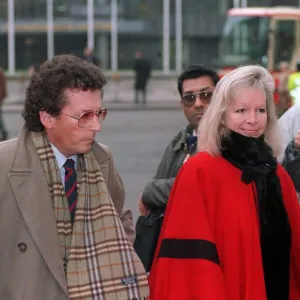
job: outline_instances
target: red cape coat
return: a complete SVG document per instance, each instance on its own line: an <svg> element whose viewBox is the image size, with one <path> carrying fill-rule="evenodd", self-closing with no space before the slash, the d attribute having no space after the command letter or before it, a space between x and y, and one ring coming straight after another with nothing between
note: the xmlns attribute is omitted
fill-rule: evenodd
<svg viewBox="0 0 300 300"><path fill-rule="evenodd" d="M151 300L267 300L266 295L260 246L259 221L257 213L254 194L256 190L254 184L246 184L241 181L241 171L221 157L215 157L203 152L196 155L188 160L181 169L174 184L169 200L162 229L149 279ZM289 300L300 300L300 208L292 181L283 168L278 164L277 171L280 180L284 203L287 211L291 228L290 291Z"/></svg>

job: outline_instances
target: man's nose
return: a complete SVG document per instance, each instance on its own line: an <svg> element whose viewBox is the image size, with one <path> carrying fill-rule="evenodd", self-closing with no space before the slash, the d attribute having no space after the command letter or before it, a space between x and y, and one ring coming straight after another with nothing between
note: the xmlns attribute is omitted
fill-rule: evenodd
<svg viewBox="0 0 300 300"><path fill-rule="evenodd" d="M90 129L91 130L96 131L100 131L101 129L101 123L99 119L99 116L98 118L95 114L91 122Z"/></svg>
<svg viewBox="0 0 300 300"><path fill-rule="evenodd" d="M198 96L197 94L194 106L199 107L203 107L204 105L204 104L201 99L199 94Z"/></svg>

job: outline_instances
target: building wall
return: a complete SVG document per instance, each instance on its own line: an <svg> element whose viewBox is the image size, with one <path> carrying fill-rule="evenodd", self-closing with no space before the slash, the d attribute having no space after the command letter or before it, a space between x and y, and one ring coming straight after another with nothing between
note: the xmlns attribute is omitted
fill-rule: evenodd
<svg viewBox="0 0 300 300"><path fill-rule="evenodd" d="M135 51L142 51L151 61L155 69L162 69L162 32L163 28L162 17L163 13L162 0L119 0L119 51L118 56L120 69L131 69ZM194 63L204 63L210 66L217 66L218 52L218 45L225 19L227 9L231 8L234 0L182 0L183 4L183 60L184 66ZM47 59L47 41L46 32L16 32L16 69L26 69L30 63L39 63ZM86 24L86 0L55 0L54 15L56 24ZM16 22L25 25L34 22L46 22L46 0L15 0ZM77 55L82 55L83 49L87 43L87 36L85 31L78 31L67 30L55 33L55 53L73 53ZM95 52L102 62L104 68L110 68L110 30L103 28L95 33ZM3 29L7 19L7 14L0 13L0 65L6 68L8 59L7 50L7 32ZM110 12L109 0L95 0L95 20L109 24ZM170 57L171 69L175 69L175 0L170 0L171 6L170 31L171 29ZM248 6L289 5L298 5L298 0L248 0ZM1 12L7 11L7 0L0 0L0 6Z"/></svg>

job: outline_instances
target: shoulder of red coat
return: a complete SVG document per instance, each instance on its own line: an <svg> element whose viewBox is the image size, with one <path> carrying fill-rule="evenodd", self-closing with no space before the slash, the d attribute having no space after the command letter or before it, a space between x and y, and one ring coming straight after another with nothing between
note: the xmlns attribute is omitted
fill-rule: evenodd
<svg viewBox="0 0 300 300"><path fill-rule="evenodd" d="M200 168L204 170L207 169L212 170L216 170L216 168L221 168L226 167L230 164L221 156L214 156L206 152L200 152L188 159L189 160L185 163L190 167L199 169Z"/></svg>

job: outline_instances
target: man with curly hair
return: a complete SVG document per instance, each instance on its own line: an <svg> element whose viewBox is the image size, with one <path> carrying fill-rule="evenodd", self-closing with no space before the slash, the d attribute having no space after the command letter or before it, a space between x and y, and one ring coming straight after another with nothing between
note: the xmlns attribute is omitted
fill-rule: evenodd
<svg viewBox="0 0 300 300"><path fill-rule="evenodd" d="M95 141L96 133L100 131L108 110L102 106L103 88L107 81L98 67L80 58L70 55L60 55L44 63L38 72L34 74L27 90L23 116L25 124L17 138L0 143L0 246L0 299L28 299L59 300L76 299L86 300L107 299L149 299L147 276L127 237L121 221L124 198L123 182L115 168L110 148Z"/></svg>

